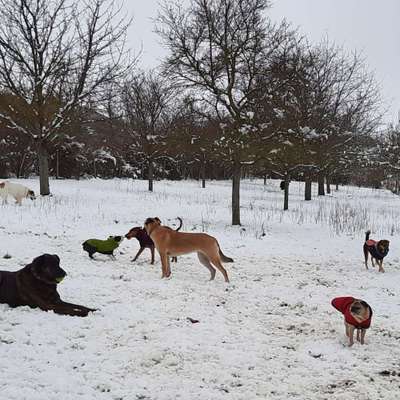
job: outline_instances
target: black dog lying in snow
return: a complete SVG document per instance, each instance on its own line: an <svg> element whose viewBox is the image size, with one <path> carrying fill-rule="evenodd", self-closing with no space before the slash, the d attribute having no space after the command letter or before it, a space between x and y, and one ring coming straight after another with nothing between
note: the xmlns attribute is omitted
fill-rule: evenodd
<svg viewBox="0 0 400 400"><path fill-rule="evenodd" d="M7 271L0 271L0 303L7 303L12 307L23 306L38 307L42 310L46 311L51 310L58 314L86 317L89 312L96 311L93 309L62 301L57 291L57 284L61 282L67 273L59 266L60 258L56 255L44 254L34 259L30 264L15 272Z"/></svg>

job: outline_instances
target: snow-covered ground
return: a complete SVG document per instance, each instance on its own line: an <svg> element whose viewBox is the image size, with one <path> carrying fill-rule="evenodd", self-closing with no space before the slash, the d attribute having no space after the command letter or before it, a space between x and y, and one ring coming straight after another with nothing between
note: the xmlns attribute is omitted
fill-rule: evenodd
<svg viewBox="0 0 400 400"><path fill-rule="evenodd" d="M59 288L62 299L100 309L86 318L62 316L25 307L14 309L0 303L0 400L146 399L150 400L287 399L331 399L354 400L398 399L400 387L400 320L399 316L400 258L400 199L386 191L342 187L331 195L308 202L302 201L302 184L291 183L291 209L284 214L279 181L244 181L242 185L242 227L230 227L230 182L211 182L202 190L197 182L155 182L155 193L146 192L146 182L128 180L51 181L53 196L25 202L21 207L11 204L0 206L0 269L17 270L44 252L58 254L68 275ZM89 237L104 238L112 234L124 234L133 226L141 225L147 216L159 216L166 225L174 226L176 216L183 217L185 231L205 231L217 237L225 254L234 258L235 264L225 264L232 282L226 285L218 271L214 282L208 282L209 272L200 265L195 255L181 256L172 267L172 279L162 280L159 259L152 267L147 249L135 264L130 261L138 249L137 240L124 241L116 253L117 261L110 261L107 256L97 255L97 261L90 261L80 244ZM334 296L351 295L365 299L374 309L373 324L366 337L366 345L346 346L342 316L329 305ZM373 230L372 238L388 238L392 248L384 264L386 274L364 269L362 250L364 231L368 226ZM22 180L31 188L38 190L37 180ZM187 317L200 321L193 325Z"/></svg>

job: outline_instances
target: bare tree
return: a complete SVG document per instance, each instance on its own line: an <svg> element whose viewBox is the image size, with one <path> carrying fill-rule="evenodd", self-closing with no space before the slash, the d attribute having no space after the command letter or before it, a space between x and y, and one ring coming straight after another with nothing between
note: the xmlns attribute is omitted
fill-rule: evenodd
<svg viewBox="0 0 400 400"><path fill-rule="evenodd" d="M349 55L341 49L326 42L316 46L299 43L279 53L274 61L268 64L265 73L260 79L261 90L262 96L254 101L256 118L269 124L270 130L275 132L275 136L271 143L260 143L258 152L264 152L264 158L289 181L288 172L293 173L298 168L306 173L305 200L311 199L311 175L318 171L319 195L325 194L324 183L326 177L328 191L331 176L343 167L344 162L350 162L349 149L360 142L359 138L368 135L376 129L380 120L380 94L374 76L366 70L364 60L356 54ZM285 208L287 208L287 190L285 190Z"/></svg>
<svg viewBox="0 0 400 400"><path fill-rule="evenodd" d="M112 0L87 0L83 1L67 0L0 0L0 18L2 22L0 29L0 85L6 93L14 97L14 101L0 108L0 117L12 128L21 134L26 135L35 142L39 161L40 183L40 194L45 195L50 194L48 156L49 144L62 134L64 128L71 123L74 111L77 107L84 107L86 101L100 100L103 86L123 74L128 63L129 56L125 50L125 37L127 28L130 22L125 16L121 16L121 8Z"/></svg>
<svg viewBox="0 0 400 400"><path fill-rule="evenodd" d="M358 53L348 54L342 49L325 41L310 51L312 61L309 73L313 76L312 85L315 96L315 105L312 109L313 128L322 136L314 148L316 155L316 163L318 167L318 195L324 195L324 180L326 179L329 191L330 179L333 171L339 166L341 160L346 159L346 151L359 140L360 136L369 135L377 129L381 121L382 113L380 92L379 87L373 74L367 70L365 61Z"/></svg>
<svg viewBox="0 0 400 400"><path fill-rule="evenodd" d="M188 8L184 9L178 5L172 6L166 3L158 19L157 30L169 52L164 65L166 73L179 85L189 91L192 98L199 102L204 110L208 109L218 117L223 125L221 132L220 149L226 161L230 164L232 171L232 225L240 225L240 184L242 164L248 161L248 143L254 131L251 119L252 114L249 108L249 100L255 89L256 78L262 69L262 64L281 44L287 36L286 25L276 26L263 17L265 10L270 6L268 0L192 0Z"/></svg>
<svg viewBox="0 0 400 400"><path fill-rule="evenodd" d="M218 152L218 145L215 143L219 141L221 133L220 121L196 107L195 101L194 103L191 98L184 97L178 107L174 120L171 127L171 134L168 141L169 153L174 155L176 162L185 163L185 166L190 168L190 174L192 178L201 180L202 188L206 188L206 176L210 174L211 167L213 172L217 172L217 163L222 158Z"/></svg>
<svg viewBox="0 0 400 400"><path fill-rule="evenodd" d="M124 110L128 126L128 132L133 140L135 151L138 157L142 157L147 168L148 186L148 191L153 191L154 168L154 164L157 160L166 156L166 146L165 139L168 133L167 127L168 123L168 114L173 91L172 87L168 85L165 79L153 71L147 73L142 73L138 74L124 84L122 97Z"/></svg>

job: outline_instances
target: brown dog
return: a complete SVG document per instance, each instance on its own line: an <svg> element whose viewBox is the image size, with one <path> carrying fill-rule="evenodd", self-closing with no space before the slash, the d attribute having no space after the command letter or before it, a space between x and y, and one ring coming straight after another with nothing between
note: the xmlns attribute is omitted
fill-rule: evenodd
<svg viewBox="0 0 400 400"><path fill-rule="evenodd" d="M136 261L139 256L145 249L145 248L149 248L151 252L151 264L154 264L154 250L155 248L154 243L144 228L140 227L134 227L124 236L129 240L135 237L139 241L140 249L132 260L132 262ZM180 223L180 225L174 231L180 231L183 222L181 218L177 217ZM172 257L171 262L177 262L177 257ZM161 220L156 217L157 221L161 224ZM167 227L165 228L172 229Z"/></svg>
<svg viewBox="0 0 400 400"><path fill-rule="evenodd" d="M222 252L216 239L209 235L202 233L191 233L177 232L160 225L159 219L155 218L147 218L144 225L146 231L153 241L160 255L162 266L162 278L169 277L171 273L169 261L169 256L177 256L194 252L197 252L199 260L210 272L211 276L210 280L214 279L216 272L214 266L222 273L226 282L230 282L227 273L221 262L233 262L233 259L225 256Z"/></svg>
<svg viewBox="0 0 400 400"><path fill-rule="evenodd" d="M366 232L365 242L363 247L365 262L365 266L368 270L368 255L372 256L371 257L371 262L373 267L375 267L374 260L377 262L379 268L379 272L385 272L383 266L383 258L388 254L389 250L389 240L381 240L377 241L369 239L370 231Z"/></svg>
<svg viewBox="0 0 400 400"><path fill-rule="evenodd" d="M59 266L60 258L56 255L44 254L34 259L30 264L15 272L7 271L0 271L0 303L4 303L8 304L12 307L23 306L28 306L34 308L38 307L42 310L46 311L51 310L58 314L86 317L89 312L96 311L93 309L62 301L57 291L57 284L61 282L67 273Z"/></svg>

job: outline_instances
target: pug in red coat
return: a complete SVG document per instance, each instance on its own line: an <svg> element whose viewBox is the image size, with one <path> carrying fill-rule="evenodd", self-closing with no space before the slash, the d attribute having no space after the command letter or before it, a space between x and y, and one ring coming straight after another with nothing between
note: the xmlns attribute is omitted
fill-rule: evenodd
<svg viewBox="0 0 400 400"><path fill-rule="evenodd" d="M357 330L357 334L356 338L359 343L364 344L366 329L370 328L372 317L372 309L365 301L351 297L337 297L332 300L331 304L344 315L345 331L346 335L349 339L349 346L354 345L354 331Z"/></svg>

